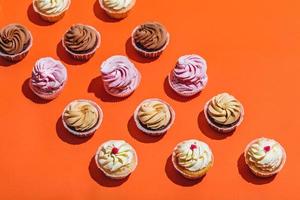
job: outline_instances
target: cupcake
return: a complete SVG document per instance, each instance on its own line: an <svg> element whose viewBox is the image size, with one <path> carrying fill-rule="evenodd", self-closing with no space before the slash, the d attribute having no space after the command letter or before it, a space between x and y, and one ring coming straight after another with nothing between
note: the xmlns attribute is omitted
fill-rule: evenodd
<svg viewBox="0 0 300 200"><path fill-rule="evenodd" d="M274 175L278 173L283 167L285 163L286 159L286 153L283 147L276 141L272 139L266 138L258 138L248 144L244 152L245 159L246 163L250 169L256 176L263 177L269 177Z"/></svg>
<svg viewBox="0 0 300 200"><path fill-rule="evenodd" d="M173 152L172 157L172 161L175 169L185 177L189 179L197 179L203 177L213 165L214 160L213 155L211 150L207 144L198 140L192 139L191 140L187 140L180 143L176 146Z"/></svg>
<svg viewBox="0 0 300 200"><path fill-rule="evenodd" d="M206 119L210 126L219 132L224 133L226 133L231 132L235 130L237 126L239 126L243 120L244 112L243 106L242 105L236 98L231 95L227 93L222 93L218 95L217 95L207 102L204 108L204 112Z"/></svg>
<svg viewBox="0 0 300 200"><path fill-rule="evenodd" d="M63 18L71 3L71 0L33 0L33 8L36 13L38 13L41 18L46 21L50 22L54 22L58 21Z"/></svg>
<svg viewBox="0 0 300 200"><path fill-rule="evenodd" d="M46 57L38 60L35 64L34 69L33 67L31 78L29 82L29 86L34 93L41 98L46 100L50 100L55 98L60 94L64 87L66 83L67 79L67 71L65 67L61 62L50 57Z"/></svg>
<svg viewBox="0 0 300 200"><path fill-rule="evenodd" d="M99 3L101 7L107 14L109 16L112 18L117 19L122 19L128 16L128 15L130 11L134 6L136 2L136 0L99 0Z"/></svg>
<svg viewBox="0 0 300 200"><path fill-rule="evenodd" d="M25 27L21 25L17 24L11 24L1 29L0 34L0 57L5 59L9 61L13 61L14 62L22 60L27 54L32 45L32 36L29 30Z"/></svg>
<svg viewBox="0 0 300 200"><path fill-rule="evenodd" d="M178 94L182 96L192 96L198 93L203 90L207 83L208 79L208 77L206 73L207 69L206 61L201 57L193 54L194 55L189 55L181 56L178 60L175 67L170 74L168 78L171 88Z"/></svg>
<svg viewBox="0 0 300 200"><path fill-rule="evenodd" d="M149 135L156 136L162 135L163 134L171 127L174 122L175 118L175 113L171 106L165 102L159 99L147 99L142 102L137 108L134 113L134 119L138 128L143 132Z"/></svg>
<svg viewBox="0 0 300 200"><path fill-rule="evenodd" d="M70 28L65 34L62 40L62 44L67 52L74 58L80 60L87 60L91 58L99 47L101 38L99 32L94 28L90 26L86 25L78 24L76 24L70 27Z"/></svg>
<svg viewBox="0 0 300 200"><path fill-rule="evenodd" d="M148 23L142 24L135 28L132 34L132 44L137 51L139 53L145 57L154 58L160 56L167 46L169 42L169 34L164 26L156 22L150 22Z"/></svg>
<svg viewBox="0 0 300 200"><path fill-rule="evenodd" d="M140 82L141 76L140 74L132 62L130 62L128 58L124 56L113 56L108 59L102 63L101 68L102 78L104 86L106 92L113 96L118 97L124 97L128 96L134 92L134 91L138 86Z"/></svg>
<svg viewBox="0 0 300 200"><path fill-rule="evenodd" d="M67 105L63 112L62 117L63 124L66 129L72 134L76 136L83 137L89 136L95 132L98 129L102 122L103 117L103 113L101 109L96 103L89 100L75 100L73 101Z"/></svg>
<svg viewBox="0 0 300 200"><path fill-rule="evenodd" d="M102 144L98 149L95 156L95 160L98 167L107 177L114 179L121 179L126 177L134 171L137 165L138 161L137 155L134 149L131 145L126 142L122 140L111 140Z"/></svg>

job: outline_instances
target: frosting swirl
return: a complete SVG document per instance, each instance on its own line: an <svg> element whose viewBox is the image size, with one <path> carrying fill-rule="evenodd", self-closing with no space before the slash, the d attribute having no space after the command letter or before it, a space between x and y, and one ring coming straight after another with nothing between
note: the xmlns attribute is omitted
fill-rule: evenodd
<svg viewBox="0 0 300 200"><path fill-rule="evenodd" d="M31 36L28 30L24 26L17 24L12 24L3 28L0 33L0 50L1 52L6 54L13 55L20 53L26 49L29 45L31 41Z"/></svg>
<svg viewBox="0 0 300 200"><path fill-rule="evenodd" d="M62 87L65 82L67 78L67 73L66 69L62 63L61 62L49 57L45 57L47 58L42 58L37 61L33 69L31 78L31 82L34 89L40 92L50 93L54 92Z"/></svg>
<svg viewBox="0 0 300 200"><path fill-rule="evenodd" d="M64 11L67 7L69 3L69 0L35 0L35 5L38 10L42 13L48 15L58 14Z"/></svg>
<svg viewBox="0 0 300 200"><path fill-rule="evenodd" d="M69 127L77 131L81 131L81 132L90 130L91 129L96 125L99 119L99 114L97 108L89 102L87 101L74 101L69 104L64 113L63 116L66 123Z"/></svg>
<svg viewBox="0 0 300 200"><path fill-rule="evenodd" d="M148 100L150 101L145 101L140 107L137 114L140 122L143 125L147 128L153 130L157 130L165 128L170 122L171 118L171 114L168 105L160 101L156 100Z"/></svg>
<svg viewBox="0 0 300 200"><path fill-rule="evenodd" d="M67 32L64 37L64 44L68 50L69 50L74 53L80 54L89 52L93 51L96 47L99 39L96 31L90 27L85 25L78 24L70 27L70 28Z"/></svg>
<svg viewBox="0 0 300 200"><path fill-rule="evenodd" d="M249 164L250 168L253 168L261 172L273 172L279 168L282 162L284 153L283 152L283 148L279 143L272 139L264 138L259 138L252 144L251 145L247 151L246 154L247 163Z"/></svg>
<svg viewBox="0 0 300 200"><path fill-rule="evenodd" d="M222 93L212 98L210 102L209 103L207 112L210 118L216 123L222 125L230 125L236 122L240 119L241 113L241 105L239 101L232 96L227 93Z"/></svg>
<svg viewBox="0 0 300 200"><path fill-rule="evenodd" d="M140 25L133 35L133 39L134 39L136 45L140 48L146 51L155 51L159 50L163 48L167 42L168 38L168 34L164 26L158 23L154 22L152 23L148 23Z"/></svg>
<svg viewBox="0 0 300 200"><path fill-rule="evenodd" d="M118 11L124 9L125 9L131 4L132 0L103 0L103 3L105 7L110 9L113 10Z"/></svg>
<svg viewBox="0 0 300 200"><path fill-rule="evenodd" d="M129 144L122 140L112 140L103 144L99 149L97 153L98 158L97 162L106 172L111 173L118 173L123 171L132 167L132 163L133 163L136 156L135 152L131 146Z"/></svg>
<svg viewBox="0 0 300 200"><path fill-rule="evenodd" d="M192 139L194 140L187 140L177 145L175 149L175 157L176 155L178 165L185 169L189 171L194 172L201 170L209 165L212 161L212 153L208 145L203 142L196 140Z"/></svg>
<svg viewBox="0 0 300 200"><path fill-rule="evenodd" d="M206 61L201 57L197 55L186 55L179 58L175 67L173 71L171 72L170 77L171 83L173 88L178 92L182 94L187 94L194 93L200 91L206 86L208 79L208 77L206 73L207 68Z"/></svg>
<svg viewBox="0 0 300 200"><path fill-rule="evenodd" d="M123 56L113 56L103 62L101 67L102 79L104 83L104 87L107 89L110 94L117 95L123 95L130 94L137 87L139 80L139 75L133 63L130 62L127 57Z"/></svg>

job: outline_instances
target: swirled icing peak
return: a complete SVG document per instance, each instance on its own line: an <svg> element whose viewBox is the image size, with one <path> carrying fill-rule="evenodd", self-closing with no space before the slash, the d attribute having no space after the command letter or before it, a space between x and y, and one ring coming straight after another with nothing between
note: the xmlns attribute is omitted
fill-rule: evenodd
<svg viewBox="0 0 300 200"><path fill-rule="evenodd" d="M36 7L39 11L40 12L46 15L53 15L58 14L62 12L66 9L68 5L70 0L35 0L35 5Z"/></svg>
<svg viewBox="0 0 300 200"><path fill-rule="evenodd" d="M132 0L103 0L103 3L105 7L115 11L119 11L120 10L125 9L131 4Z"/></svg>

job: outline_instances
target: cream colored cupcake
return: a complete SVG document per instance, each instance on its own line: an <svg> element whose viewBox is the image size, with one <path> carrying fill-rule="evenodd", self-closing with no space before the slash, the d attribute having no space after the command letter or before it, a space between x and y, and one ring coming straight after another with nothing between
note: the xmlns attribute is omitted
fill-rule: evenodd
<svg viewBox="0 0 300 200"><path fill-rule="evenodd" d="M122 140L111 140L102 144L98 149L95 156L95 160L98 167L106 176L111 178L114 179L121 179L126 177L134 171L137 165L138 161L137 155L133 147L126 142Z"/></svg>
<svg viewBox="0 0 300 200"><path fill-rule="evenodd" d="M185 177L189 179L196 179L200 178L205 175L208 171L213 165L214 160L212 152L208 145L205 143L195 139L190 139L192 140L187 140L180 143L176 146L173 152L172 157L172 161L174 166L176 170L182 174Z"/></svg>
<svg viewBox="0 0 300 200"><path fill-rule="evenodd" d="M136 2L136 0L99 0L99 3L101 7L107 14L109 16L116 19L121 19L127 17L130 11L134 6Z"/></svg>
<svg viewBox="0 0 300 200"><path fill-rule="evenodd" d="M58 21L64 17L66 11L68 10L71 3L71 0L33 0L33 7L36 13L37 12L43 20L50 22L54 22Z"/></svg>
<svg viewBox="0 0 300 200"><path fill-rule="evenodd" d="M246 163L254 174L260 177L269 177L274 175L280 171L283 167L285 163L286 159L286 154L284 148L276 141L272 139L264 138L259 138L249 143L245 150L244 154Z"/></svg>

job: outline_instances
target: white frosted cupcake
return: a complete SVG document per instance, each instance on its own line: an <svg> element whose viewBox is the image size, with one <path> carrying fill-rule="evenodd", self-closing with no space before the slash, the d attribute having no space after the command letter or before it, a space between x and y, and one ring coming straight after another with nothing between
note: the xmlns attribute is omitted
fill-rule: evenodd
<svg viewBox="0 0 300 200"><path fill-rule="evenodd" d="M285 163L286 159L286 153L283 147L276 141L272 139L266 138L258 138L249 143L244 152L245 160L251 171L256 175L260 177L269 177L274 175L280 171L283 167Z"/></svg>
<svg viewBox="0 0 300 200"><path fill-rule="evenodd" d="M101 7L106 13L106 14L112 18L117 19L121 19L127 17L130 11L134 6L136 2L136 0L99 0L99 3Z"/></svg>
<svg viewBox="0 0 300 200"><path fill-rule="evenodd" d="M95 156L95 160L98 167L106 176L111 178L114 179L121 179L126 177L134 171L137 165L138 161L137 155L134 149L131 145L126 142L122 140L111 140L102 144L98 149Z"/></svg>

